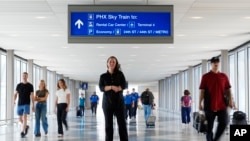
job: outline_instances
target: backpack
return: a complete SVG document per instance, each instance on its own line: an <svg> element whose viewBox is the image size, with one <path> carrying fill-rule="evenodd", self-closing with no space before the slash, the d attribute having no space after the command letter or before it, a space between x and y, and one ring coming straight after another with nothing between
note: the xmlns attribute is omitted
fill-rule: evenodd
<svg viewBox="0 0 250 141"><path fill-rule="evenodd" d="M149 104L149 94L147 93L143 93L141 96L141 98L142 104L147 105Z"/></svg>
<svg viewBox="0 0 250 141"><path fill-rule="evenodd" d="M190 105L190 100L192 99L188 96L184 96L183 99L183 103L185 107L189 107Z"/></svg>

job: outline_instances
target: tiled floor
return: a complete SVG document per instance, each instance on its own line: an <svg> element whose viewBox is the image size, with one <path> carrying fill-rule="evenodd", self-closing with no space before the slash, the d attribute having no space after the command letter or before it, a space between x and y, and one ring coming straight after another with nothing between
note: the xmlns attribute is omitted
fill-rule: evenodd
<svg viewBox="0 0 250 141"><path fill-rule="evenodd" d="M48 116L49 124L49 132L47 136L44 136L44 133L41 127L41 137L35 137L33 133L34 130L33 125L34 122L29 122L30 128L28 135L24 138L20 138L20 125L16 125L0 126L0 140L3 141L84 141L104 141L105 137L104 128L104 120L102 111L99 109L97 116L92 116L89 110L85 112L85 117L81 118L75 116L75 112L70 112L68 116L69 130L65 131L65 135L61 138L57 137L57 121L55 116ZM154 113L157 117L156 126L153 128L146 128L145 123L143 118L143 114L142 110L138 111L137 123L128 123L128 127L129 141L205 141L205 134L198 134L194 129L191 124L185 127L181 123L179 115L171 113L164 112L154 111ZM119 137L118 132L116 121L114 119L114 141L119 141ZM229 136L225 134L220 141L228 141Z"/></svg>

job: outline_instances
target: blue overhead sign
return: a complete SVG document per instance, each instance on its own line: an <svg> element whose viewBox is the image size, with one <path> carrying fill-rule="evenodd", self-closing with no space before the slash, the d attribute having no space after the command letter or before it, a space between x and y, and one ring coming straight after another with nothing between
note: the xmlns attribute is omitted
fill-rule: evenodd
<svg viewBox="0 0 250 141"><path fill-rule="evenodd" d="M152 36L171 36L171 12L71 12L71 36L114 36Z"/></svg>
<svg viewBox="0 0 250 141"><path fill-rule="evenodd" d="M68 5L68 43L124 43L128 44L133 43L161 43L173 43L174 35L173 21L174 17L173 12L173 5Z"/></svg>

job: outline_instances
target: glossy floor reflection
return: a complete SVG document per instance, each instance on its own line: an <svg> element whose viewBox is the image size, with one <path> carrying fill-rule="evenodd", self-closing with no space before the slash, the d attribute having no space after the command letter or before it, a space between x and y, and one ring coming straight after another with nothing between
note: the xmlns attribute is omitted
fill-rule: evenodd
<svg viewBox="0 0 250 141"><path fill-rule="evenodd" d="M3 141L84 141L105 141L104 119L103 114L101 110L99 110L97 116L92 116L89 110L87 110L84 117L80 118L75 116L75 112L69 112L68 118L69 126L69 130L65 132L64 137L57 137L57 121L54 115L48 116L49 124L49 132L47 136L44 136L44 133L41 127L41 137L35 137L33 133L34 131L33 125L34 121L30 120L28 124L30 125L30 129L28 135L24 138L20 138L20 125L17 124L13 125L4 126L0 126L0 140ZM156 126L153 128L146 128L142 110L138 111L137 123L132 123L128 122L127 128L128 126L129 141L205 141L205 134L198 134L194 129L191 124L187 126L182 126L179 115L171 113L164 112L154 111L154 113L157 117ZM114 141L119 141L118 128L116 123L116 119L114 119ZM225 134L220 141L228 141L229 135Z"/></svg>

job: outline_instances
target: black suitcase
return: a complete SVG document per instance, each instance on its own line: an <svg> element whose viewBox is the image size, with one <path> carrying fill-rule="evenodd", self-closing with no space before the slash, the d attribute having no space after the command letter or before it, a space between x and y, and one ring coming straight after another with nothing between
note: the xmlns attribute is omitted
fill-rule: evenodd
<svg viewBox="0 0 250 141"><path fill-rule="evenodd" d="M247 125L246 114L244 112L240 111L235 111L233 114L232 125Z"/></svg>
<svg viewBox="0 0 250 141"><path fill-rule="evenodd" d="M82 113L79 106L78 108L77 106L76 111L76 116L78 117L82 117Z"/></svg>
<svg viewBox="0 0 250 141"><path fill-rule="evenodd" d="M198 129L198 122L200 122L195 120L198 120L197 116L199 116L199 112L193 112L193 126L197 131Z"/></svg>
<svg viewBox="0 0 250 141"><path fill-rule="evenodd" d="M196 129L198 133L204 133L204 135L207 131L207 122L204 114L197 113L199 114L197 115L196 116L194 121L196 124L195 125L195 129Z"/></svg>

